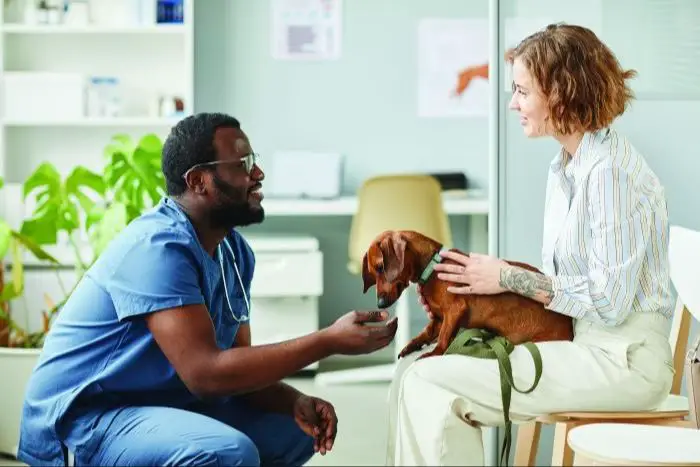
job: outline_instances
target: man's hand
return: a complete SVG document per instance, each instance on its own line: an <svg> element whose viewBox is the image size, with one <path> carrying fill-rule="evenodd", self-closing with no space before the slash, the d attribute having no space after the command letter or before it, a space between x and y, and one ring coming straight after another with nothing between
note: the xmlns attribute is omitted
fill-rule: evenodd
<svg viewBox="0 0 700 467"><path fill-rule="evenodd" d="M378 323L386 321L389 316L387 311L353 311L346 314L337 320L329 327L325 331L329 345L332 349L332 353L353 355L371 353L387 346L393 339L397 330L397 317L393 318L383 325L375 326L368 325L367 323Z"/></svg>
<svg viewBox="0 0 700 467"><path fill-rule="evenodd" d="M296 401L294 405L294 417L296 422L303 431L314 438L314 451L324 455L332 449L337 432L337 417L333 405L328 402L321 399L305 395L301 395Z"/></svg>

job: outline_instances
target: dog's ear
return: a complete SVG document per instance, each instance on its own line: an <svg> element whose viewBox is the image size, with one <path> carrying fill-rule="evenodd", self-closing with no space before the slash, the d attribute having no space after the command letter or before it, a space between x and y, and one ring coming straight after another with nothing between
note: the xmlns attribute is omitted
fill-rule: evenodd
<svg viewBox="0 0 700 467"><path fill-rule="evenodd" d="M363 257L362 266L363 289L363 293L367 292L369 288L373 286L375 282L373 275L370 273L368 265L368 255L366 252Z"/></svg>
<svg viewBox="0 0 700 467"><path fill-rule="evenodd" d="M384 265L384 274L389 282L396 280L404 269L405 265L405 257L407 245L406 238L399 232L393 232L392 235L387 238L387 241L392 250L385 252L383 261Z"/></svg>

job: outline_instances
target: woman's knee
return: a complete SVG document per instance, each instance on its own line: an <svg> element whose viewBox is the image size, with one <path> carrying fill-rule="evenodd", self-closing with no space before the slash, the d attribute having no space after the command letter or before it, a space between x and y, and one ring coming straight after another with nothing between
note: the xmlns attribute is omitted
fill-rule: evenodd
<svg viewBox="0 0 700 467"><path fill-rule="evenodd" d="M400 382L403 377L406 373L415 363L420 362L420 360L417 360L420 356L434 348L436 344L431 344L418 351L416 351L399 359L396 368L393 379Z"/></svg>
<svg viewBox="0 0 700 467"><path fill-rule="evenodd" d="M400 382L398 398L399 397L400 404L405 404L420 403L425 401L430 398L428 394L434 386L434 382L425 378L420 369L428 360L424 360L411 363L403 372Z"/></svg>

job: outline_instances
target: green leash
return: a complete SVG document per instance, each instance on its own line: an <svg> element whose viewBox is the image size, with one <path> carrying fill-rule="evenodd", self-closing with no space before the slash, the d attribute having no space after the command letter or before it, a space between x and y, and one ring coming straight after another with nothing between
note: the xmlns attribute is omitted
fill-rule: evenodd
<svg viewBox="0 0 700 467"><path fill-rule="evenodd" d="M479 358L492 358L498 359L501 384L501 391L506 433L501 451L501 457L499 465L507 465L510 453L511 443L511 428L512 424L509 417L509 411L511 396L511 387L517 391L524 394L532 392L538 384L542 371L542 359L538 349L535 344L528 342L523 344L533 356L535 367L535 380L532 386L526 390L520 390L514 385L509 355L515 348L513 344L504 337L499 336L482 329L461 329L448 348L445 354L459 354Z"/></svg>

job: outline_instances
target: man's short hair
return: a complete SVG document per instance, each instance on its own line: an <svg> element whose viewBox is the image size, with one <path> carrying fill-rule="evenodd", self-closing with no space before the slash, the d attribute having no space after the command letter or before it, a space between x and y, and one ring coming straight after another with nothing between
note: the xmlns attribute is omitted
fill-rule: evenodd
<svg viewBox="0 0 700 467"><path fill-rule="evenodd" d="M187 186L182 176L188 169L197 164L216 161L216 152L213 141L216 130L223 127L240 129L240 122L235 118L229 115L221 113L199 113L182 119L174 126L164 143L162 154L162 170L165 178L167 194L171 196L178 196L185 192Z"/></svg>
<svg viewBox="0 0 700 467"><path fill-rule="evenodd" d="M626 109L634 94L625 82L637 75L635 70L624 70L613 53L590 29L580 26L557 23L548 26L524 39L508 58L509 63L518 58L533 77L546 99L551 125L558 134L570 134L577 131L586 132L596 131L609 126Z"/></svg>

